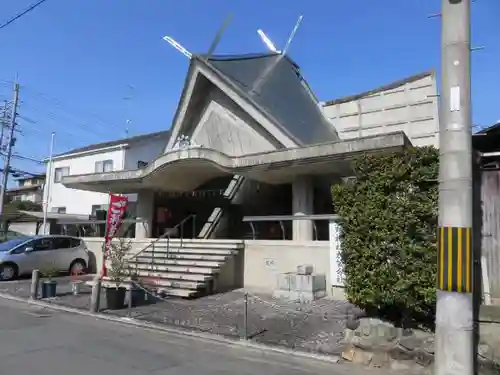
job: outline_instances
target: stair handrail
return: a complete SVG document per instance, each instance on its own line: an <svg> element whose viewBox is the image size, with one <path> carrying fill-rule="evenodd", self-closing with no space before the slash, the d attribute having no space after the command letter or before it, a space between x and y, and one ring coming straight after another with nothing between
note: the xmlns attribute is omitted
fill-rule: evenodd
<svg viewBox="0 0 500 375"><path fill-rule="evenodd" d="M172 230L176 229L183 224L193 217L195 218L197 214L190 214L172 228L169 228L169 230L167 230L160 236L150 243L145 247L128 259L132 260L137 257L141 254L148 249L152 247L156 244L161 240L167 238L167 246L168 244L170 239L170 230ZM168 253L168 246L167 247L167 255Z"/></svg>

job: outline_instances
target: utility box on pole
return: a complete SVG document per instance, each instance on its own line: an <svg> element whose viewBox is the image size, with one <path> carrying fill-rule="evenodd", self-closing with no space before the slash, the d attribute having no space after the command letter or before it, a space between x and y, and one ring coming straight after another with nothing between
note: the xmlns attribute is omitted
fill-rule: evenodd
<svg viewBox="0 0 500 375"><path fill-rule="evenodd" d="M440 103L440 143L439 206L437 301L435 351L435 375L474 375L473 291L473 251L472 240L473 196L471 91L470 74L470 0L442 0L442 61Z"/></svg>

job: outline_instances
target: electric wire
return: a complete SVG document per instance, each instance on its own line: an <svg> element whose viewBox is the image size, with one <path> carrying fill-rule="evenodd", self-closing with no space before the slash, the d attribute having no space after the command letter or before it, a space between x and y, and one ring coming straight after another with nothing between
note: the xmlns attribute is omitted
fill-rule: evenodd
<svg viewBox="0 0 500 375"><path fill-rule="evenodd" d="M0 30L8 26L16 21L20 18L29 13L48 0L39 0L39 1L31 5L26 9L20 13L12 17L6 21L2 24L0 24Z"/></svg>

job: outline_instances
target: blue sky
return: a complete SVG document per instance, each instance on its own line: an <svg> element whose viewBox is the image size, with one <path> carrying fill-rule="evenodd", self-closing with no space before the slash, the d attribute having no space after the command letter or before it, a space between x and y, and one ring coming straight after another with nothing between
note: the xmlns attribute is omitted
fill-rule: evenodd
<svg viewBox="0 0 500 375"><path fill-rule="evenodd" d="M373 88L431 68L439 68L440 44L440 19L426 16L440 11L441 0L316 0L312 1L216 0L207 1L197 0L172 1L162 0L49 0L42 6L0 31L0 99L10 98L10 86L5 82L13 79L17 73L23 87L21 92L20 125L24 134L19 136L16 152L39 159L48 155L50 132L57 131L55 151L60 152L87 144L125 136L127 126L130 135L169 128L183 84L189 60L162 41L162 36L169 34L193 52L205 52L227 12L233 12L233 20L217 49L218 53L241 53L266 51L255 30L262 28L280 49L283 45L299 14L304 14L304 19L291 48L290 53L321 100L328 100ZM500 85L500 25L500 0L480 0L472 4L473 45L486 45L486 50L473 52L473 122L482 126L490 125L500 119L498 89ZM0 22L25 9L35 0L1 0ZM17 160L14 165L29 171L41 170L36 164Z"/></svg>

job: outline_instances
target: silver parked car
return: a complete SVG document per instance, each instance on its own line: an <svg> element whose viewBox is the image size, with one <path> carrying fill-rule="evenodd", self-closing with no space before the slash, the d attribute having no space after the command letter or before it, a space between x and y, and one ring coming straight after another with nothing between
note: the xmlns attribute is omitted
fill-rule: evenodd
<svg viewBox="0 0 500 375"><path fill-rule="evenodd" d="M69 272L72 274L80 274L86 271L89 261L89 253L83 240L76 237L53 235L48 236L27 236L15 238L2 243L0 243L0 280L10 280L18 276L31 273L34 269L55 268L62 272Z"/></svg>

